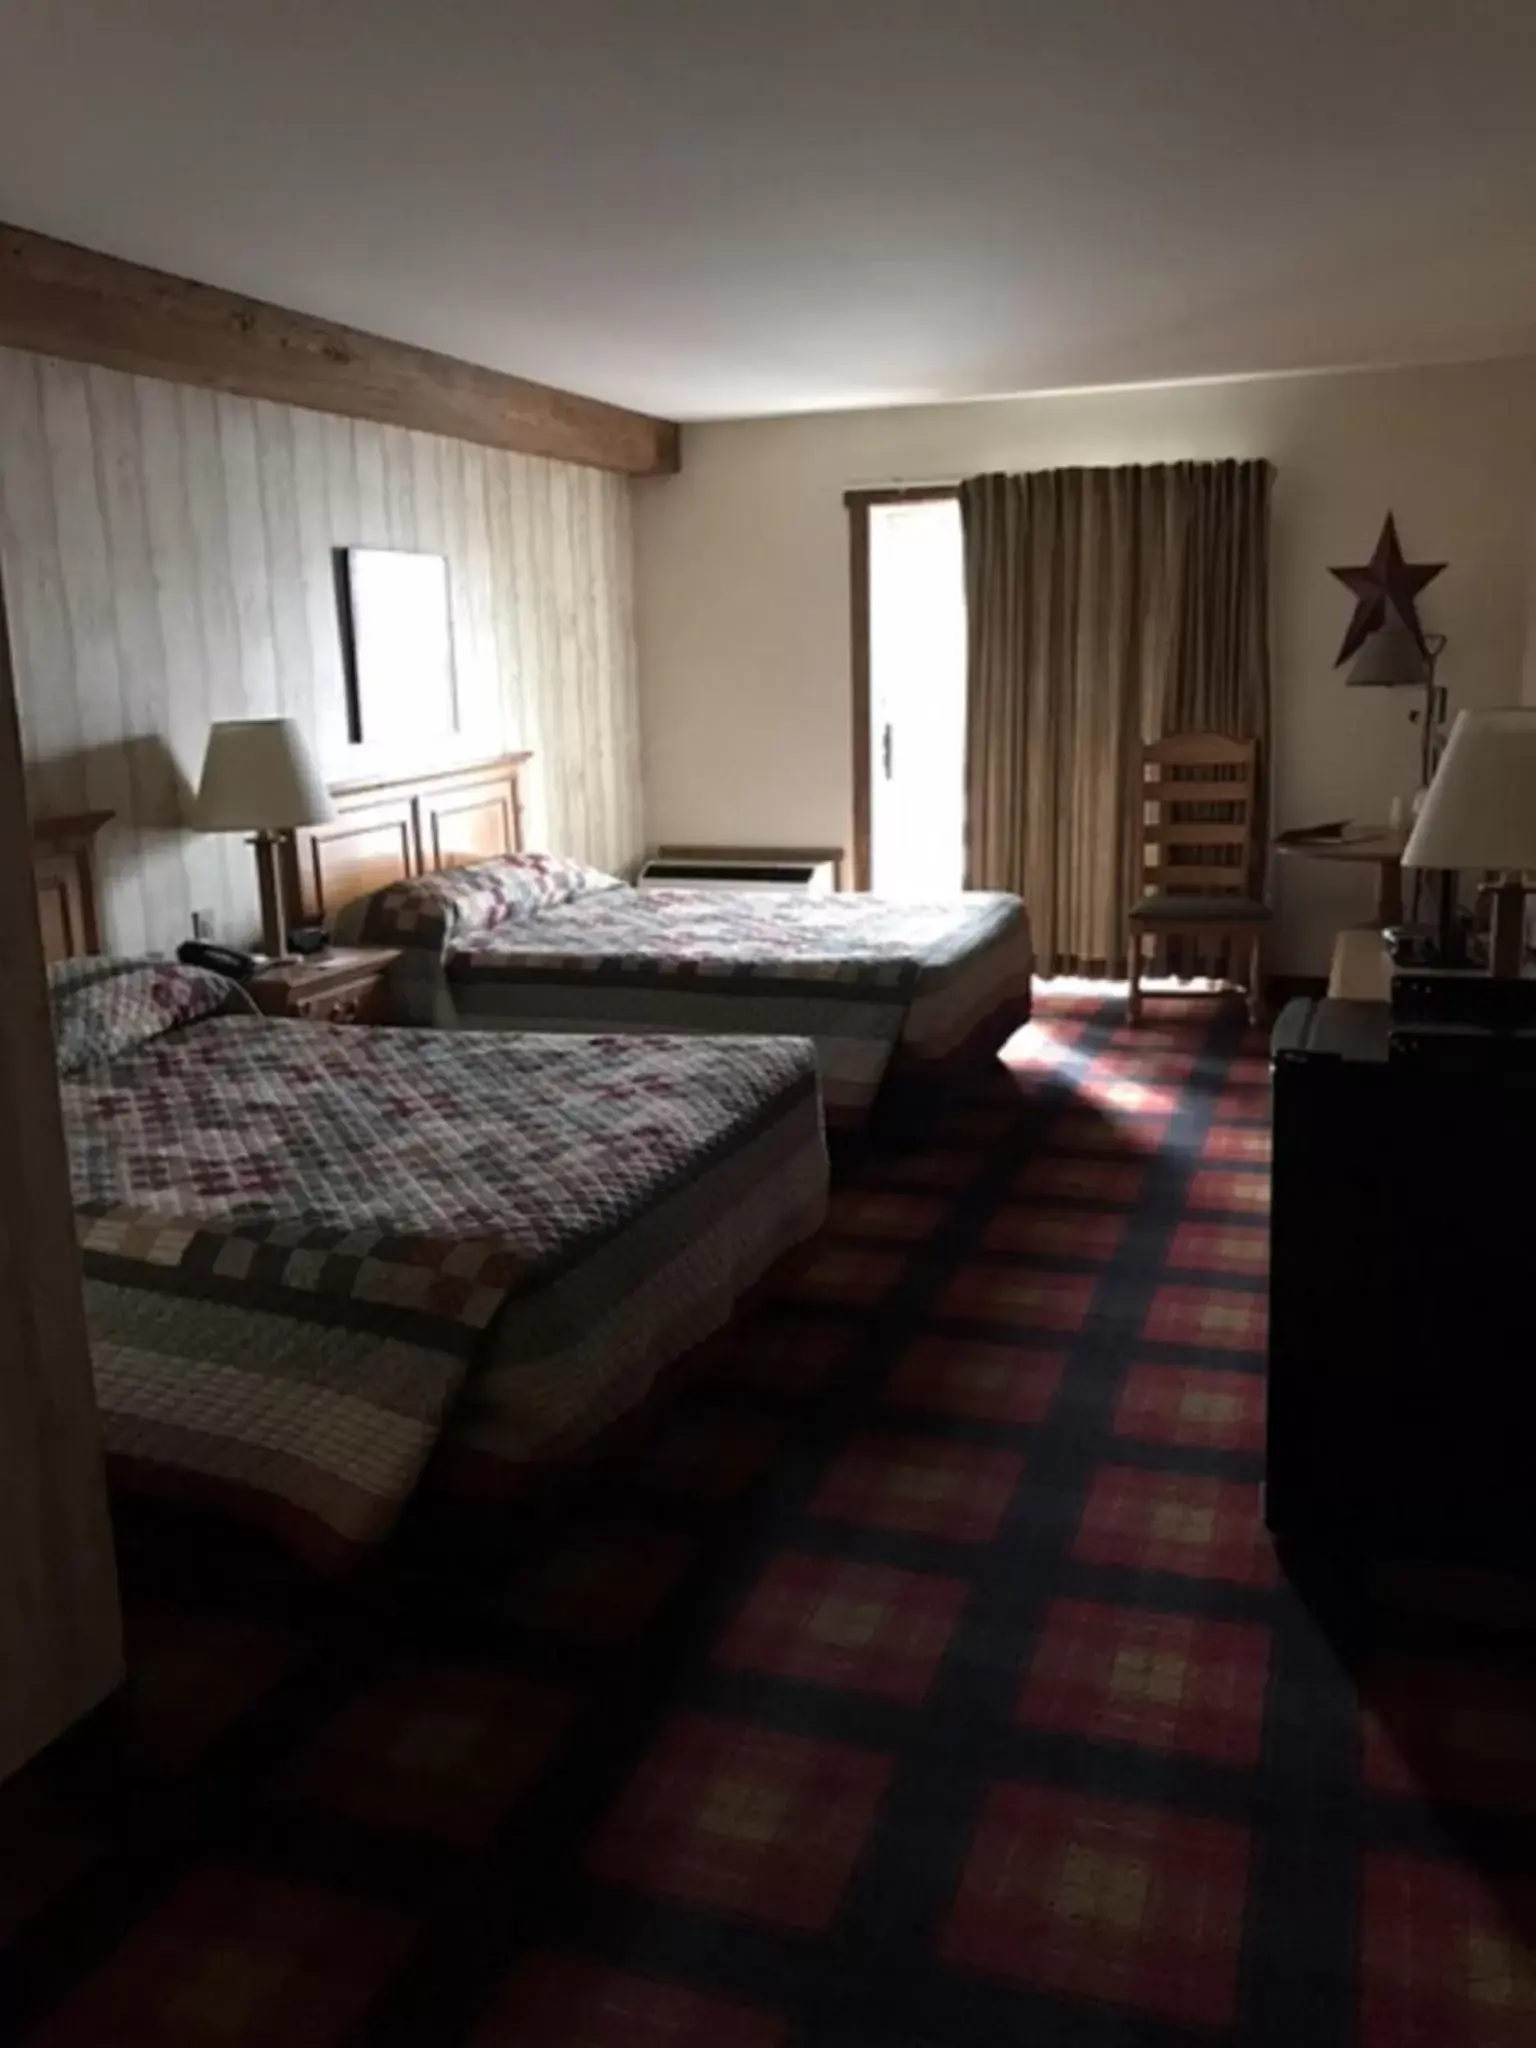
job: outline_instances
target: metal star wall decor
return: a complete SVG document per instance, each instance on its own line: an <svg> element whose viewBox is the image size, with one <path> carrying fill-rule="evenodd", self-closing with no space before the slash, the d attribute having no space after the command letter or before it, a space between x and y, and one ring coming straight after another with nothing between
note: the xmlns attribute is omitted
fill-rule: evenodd
<svg viewBox="0 0 1536 2048"><path fill-rule="evenodd" d="M1370 562L1360 567L1331 567L1329 571L1351 591L1357 603L1334 666L1340 666L1354 655L1372 634L1393 623L1409 631L1427 663L1431 654L1415 608L1417 595L1445 568L1446 564L1410 564L1403 556L1393 516L1389 511Z"/></svg>

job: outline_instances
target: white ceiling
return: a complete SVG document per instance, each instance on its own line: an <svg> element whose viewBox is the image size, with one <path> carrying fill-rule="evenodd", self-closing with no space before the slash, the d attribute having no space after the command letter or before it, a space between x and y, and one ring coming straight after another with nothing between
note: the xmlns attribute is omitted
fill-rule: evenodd
<svg viewBox="0 0 1536 2048"><path fill-rule="evenodd" d="M0 218L574 389L684 419L1274 370L1536 352L1536 8L1531 0L254 0L0 0Z"/></svg>

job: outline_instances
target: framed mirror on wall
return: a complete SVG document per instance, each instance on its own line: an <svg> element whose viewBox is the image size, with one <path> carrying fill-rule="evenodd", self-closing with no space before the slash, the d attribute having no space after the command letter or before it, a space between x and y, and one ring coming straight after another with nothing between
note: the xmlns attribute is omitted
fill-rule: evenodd
<svg viewBox="0 0 1536 2048"><path fill-rule="evenodd" d="M448 560L441 554L357 546L337 550L337 576L347 694L348 742L383 755L455 739L461 726L455 670Z"/></svg>

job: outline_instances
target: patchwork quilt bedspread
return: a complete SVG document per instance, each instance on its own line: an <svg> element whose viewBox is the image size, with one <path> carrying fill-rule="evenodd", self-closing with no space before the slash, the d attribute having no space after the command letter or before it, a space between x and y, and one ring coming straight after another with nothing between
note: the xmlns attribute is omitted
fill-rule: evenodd
<svg viewBox="0 0 1536 2048"><path fill-rule="evenodd" d="M812 1050L801 1043L381 1031L179 1009L160 1001L154 1031L81 1031L56 1001L61 1043L73 1046L61 1084L109 1463L118 1484L210 1503L269 1526L316 1559L345 1553L385 1532L445 1432L502 1468L563 1455L646 1393L660 1369L727 1319L739 1295L822 1218L827 1180Z"/></svg>
<svg viewBox="0 0 1536 2048"><path fill-rule="evenodd" d="M862 1121L892 1065L918 1071L935 1068L984 1042L993 1051L1028 1015L1032 954L1025 907L1012 895L975 892L941 903L909 903L867 896L636 890L605 878L538 901L508 901L502 877L513 861L405 882L371 899L365 915L366 936L416 951L418 996L437 973L461 1022L514 1029L788 1033L815 1041L829 1117L844 1124Z"/></svg>
<svg viewBox="0 0 1536 2048"><path fill-rule="evenodd" d="M623 890L585 895L554 909L461 937L448 956L446 977L463 1021L538 1028L777 1032L809 1036L817 1047L829 1115L844 1125L863 1121L893 1063L912 1071L939 1066L991 1030L991 1051L1028 1016L1031 963L1028 923L1018 898L979 892L939 904L905 903L864 896Z"/></svg>

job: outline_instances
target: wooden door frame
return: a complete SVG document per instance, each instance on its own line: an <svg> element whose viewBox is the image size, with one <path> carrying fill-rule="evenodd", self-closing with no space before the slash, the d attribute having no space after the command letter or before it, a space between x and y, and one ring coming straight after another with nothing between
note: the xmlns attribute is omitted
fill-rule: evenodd
<svg viewBox="0 0 1536 2048"><path fill-rule="evenodd" d="M115 1689L123 1672L118 1595L58 1087L3 584L0 577L0 953L6 962L6 988L0 1007L0 1143L7 1165L0 1177L0 1674L0 1779L7 1775Z"/></svg>
<svg viewBox="0 0 1536 2048"><path fill-rule="evenodd" d="M871 838L872 796L870 765L871 717L870 690L870 587L869 514L871 506L900 503L927 502L958 498L960 486L952 482L849 490L844 495L849 531L851 706L853 758L853 827L851 853L852 887L861 892L870 888L872 860Z"/></svg>

